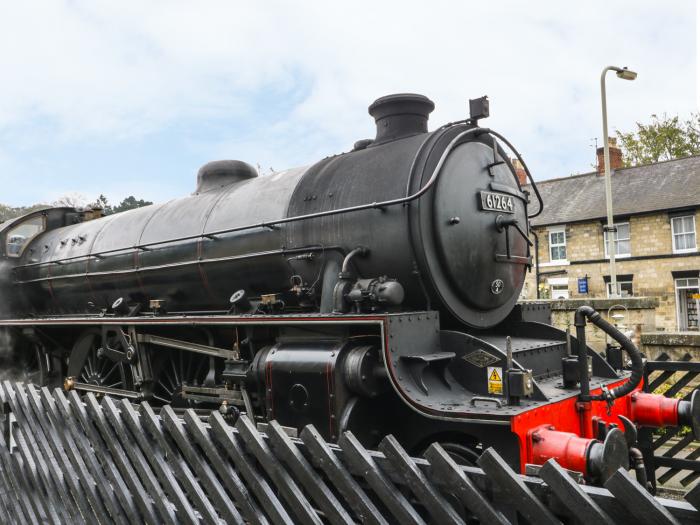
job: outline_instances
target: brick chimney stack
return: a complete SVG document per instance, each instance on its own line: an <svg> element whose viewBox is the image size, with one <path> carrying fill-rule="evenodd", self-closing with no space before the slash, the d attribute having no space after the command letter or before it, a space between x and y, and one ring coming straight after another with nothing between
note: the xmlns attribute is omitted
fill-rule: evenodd
<svg viewBox="0 0 700 525"><path fill-rule="evenodd" d="M518 159L511 159L511 162L515 170L516 175L519 182L520 186L525 186L528 182L526 173L524 167Z"/></svg>
<svg viewBox="0 0 700 525"><path fill-rule="evenodd" d="M617 142L616 138L609 137L608 142L609 146L610 164L611 173L615 170L623 168L622 153L621 149L617 146ZM604 175L605 170L604 159L604 147L600 147L596 149L597 157L597 171L598 175Z"/></svg>

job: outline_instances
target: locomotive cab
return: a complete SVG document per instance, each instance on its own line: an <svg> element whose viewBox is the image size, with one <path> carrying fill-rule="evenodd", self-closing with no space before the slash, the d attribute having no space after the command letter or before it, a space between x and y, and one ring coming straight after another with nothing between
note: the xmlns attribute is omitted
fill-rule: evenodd
<svg viewBox="0 0 700 525"><path fill-rule="evenodd" d="M75 224L91 218L94 213L93 208L81 211L70 207L45 207L16 218L10 219L0 224L0 256L9 261L21 259L25 262L37 262L37 258L40 254L34 242L44 233Z"/></svg>
<svg viewBox="0 0 700 525"><path fill-rule="evenodd" d="M15 268L39 263L48 253L52 246L42 242L46 235L57 230L89 219L93 211L79 211L74 208L66 207L47 208L39 209L19 217L8 220L0 225L0 269L0 293L4 299L0 316L7 316L14 311L36 311L34 306L41 296L21 286L16 279Z"/></svg>
<svg viewBox="0 0 700 525"><path fill-rule="evenodd" d="M42 212L38 212L21 217L6 224L0 232L0 238L2 242L3 251L2 255L9 259L15 259L20 257L30 242L36 237L46 230L46 214Z"/></svg>

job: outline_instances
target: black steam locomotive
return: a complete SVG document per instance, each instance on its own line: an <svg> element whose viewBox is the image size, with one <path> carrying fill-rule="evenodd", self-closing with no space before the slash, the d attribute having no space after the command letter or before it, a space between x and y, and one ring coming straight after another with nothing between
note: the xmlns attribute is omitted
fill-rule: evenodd
<svg viewBox="0 0 700 525"><path fill-rule="evenodd" d="M493 446L519 471L552 458L596 481L628 462L636 425L699 424L700 401L662 403L663 397L640 393L641 361L635 346L588 308L577 313L578 341L546 324L528 321L517 300L532 261L528 217L530 195L518 180L506 149L523 161L505 137L477 123L488 114L488 98L470 101L470 118L426 131L433 103L424 96L405 94L381 97L368 108L376 123L376 138L356 142L352 150L308 166L260 177L252 166L240 161L212 161L198 172L196 193L181 199L100 218L99 210L45 209L8 222L0 228L2 325L13 349L37 383L176 406L217 407L229 415L243 410L261 425L273 418L293 432L311 422L330 441L349 429L368 447L390 433L415 454L437 440L460 462L472 463L484 447ZM610 333L632 357L631 374L586 348L584 327L588 319Z"/></svg>

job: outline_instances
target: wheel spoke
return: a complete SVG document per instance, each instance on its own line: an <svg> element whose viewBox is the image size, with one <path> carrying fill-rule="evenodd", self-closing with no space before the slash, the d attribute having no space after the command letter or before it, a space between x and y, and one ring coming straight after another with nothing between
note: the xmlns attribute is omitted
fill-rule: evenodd
<svg viewBox="0 0 700 525"><path fill-rule="evenodd" d="M85 369L87 372L88 377L93 375L92 359L92 355L90 354L89 354L86 362Z"/></svg>
<svg viewBox="0 0 700 525"><path fill-rule="evenodd" d="M109 367L109 359L103 357L100 361L100 367L99 365L100 370L99 372L100 376L104 377L108 377L106 376L109 375L104 373L108 365Z"/></svg>
<svg viewBox="0 0 700 525"><path fill-rule="evenodd" d="M158 370L158 376L157 378L158 384L162 384L165 385L166 381L172 385L172 380L171 382L170 375L171 373L166 367L162 366Z"/></svg>
<svg viewBox="0 0 700 525"><path fill-rule="evenodd" d="M116 362L103 377L105 379L109 378L118 367L119 367L120 363Z"/></svg>
<svg viewBox="0 0 700 525"><path fill-rule="evenodd" d="M171 360L172 369L174 374L175 385L177 385L180 381L179 382L179 377L175 364L174 360ZM180 364L181 368L182 368L182 361Z"/></svg>
<svg viewBox="0 0 700 525"><path fill-rule="evenodd" d="M173 390L173 391L177 389L178 383L176 379L172 378L170 374L169 373L164 376L164 378L168 380L167 381L169 385L171 390ZM163 382L163 386L165 386L165 382Z"/></svg>

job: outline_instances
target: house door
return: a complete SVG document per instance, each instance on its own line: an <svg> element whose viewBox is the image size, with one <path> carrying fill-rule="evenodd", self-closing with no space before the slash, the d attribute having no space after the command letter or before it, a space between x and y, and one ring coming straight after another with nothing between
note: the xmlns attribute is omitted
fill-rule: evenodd
<svg viewBox="0 0 700 525"><path fill-rule="evenodd" d="M696 278L684 278L682 279L676 279L675 283L676 289L676 298L678 318L678 328L682 331L695 331L699 330L700 297L700 279Z"/></svg>

